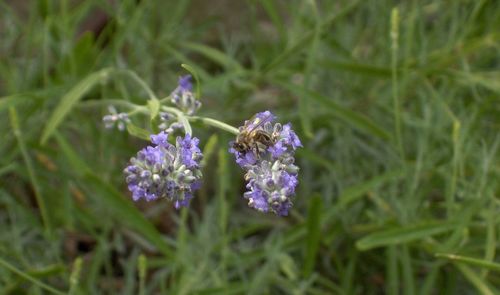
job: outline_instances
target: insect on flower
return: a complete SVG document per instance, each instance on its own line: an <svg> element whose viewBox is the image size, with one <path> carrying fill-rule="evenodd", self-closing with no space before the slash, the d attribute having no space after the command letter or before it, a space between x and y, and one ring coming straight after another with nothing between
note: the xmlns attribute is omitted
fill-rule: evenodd
<svg viewBox="0 0 500 295"><path fill-rule="evenodd" d="M271 123L274 119L274 115L269 112L264 112L253 116L250 120L245 121L244 127L240 127L240 132L237 136L235 141L233 144L233 148L237 151L241 153L245 153L249 151L255 152L258 156L262 150L263 151L275 144L276 138L273 134L264 128L261 128L267 123Z"/></svg>
<svg viewBox="0 0 500 295"><path fill-rule="evenodd" d="M286 216L293 205L293 198L295 194L295 189L298 184L298 175L299 167L295 165L294 151L303 145L289 122L284 125L278 123L272 124L276 117L268 110L255 115L240 128L236 141L232 143L229 152L235 155L236 163L246 171L245 176L247 192L243 195L248 201L248 206L262 212L272 212L280 216Z"/></svg>

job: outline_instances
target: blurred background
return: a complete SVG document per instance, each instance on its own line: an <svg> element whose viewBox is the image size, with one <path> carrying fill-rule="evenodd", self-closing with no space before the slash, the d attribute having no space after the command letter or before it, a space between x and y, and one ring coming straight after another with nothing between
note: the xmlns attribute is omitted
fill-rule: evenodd
<svg viewBox="0 0 500 295"><path fill-rule="evenodd" d="M381 1L216 0L142 1L69 0L11 1L0 1L0 283L1 294L484 294L498 294L500 287L499 237L500 233L500 169L498 153L500 138L500 2L491 0ZM106 130L101 120L111 102L118 99L145 105L148 95L124 76L102 77L91 74L109 67L134 71L162 98L176 88L178 76L187 74L180 64L189 64L200 76L203 106L199 113L237 126L256 112L270 110L278 115L281 122L292 122L305 147L296 154L300 180L291 215L283 218L251 210L241 196L245 190L243 173L227 150L233 136L217 129L192 125L205 153L204 184L187 210L176 211L166 200L132 203L122 172L129 159L148 143L118 130ZM90 89L74 87L90 79L95 86ZM147 126L148 121L133 120L138 126Z"/></svg>

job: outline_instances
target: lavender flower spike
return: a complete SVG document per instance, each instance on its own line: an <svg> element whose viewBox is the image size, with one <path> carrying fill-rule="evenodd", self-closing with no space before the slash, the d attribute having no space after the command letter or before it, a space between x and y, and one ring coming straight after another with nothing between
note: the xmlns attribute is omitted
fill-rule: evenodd
<svg viewBox="0 0 500 295"><path fill-rule="evenodd" d="M236 150L231 143L231 147L229 151L235 155L236 161L246 172L245 177L248 191L243 195L248 201L250 207L262 212L272 212L280 216L286 216L292 206L292 199L295 194L295 189L298 184L298 173L299 169L295 164L294 153L297 148L302 146L301 142L289 123L282 126L280 123L272 124L276 117L269 110L255 115L252 120L245 121L245 125L239 128L240 132L256 132L267 134L270 139L265 142L259 142L253 143L255 147L250 146L246 151Z"/></svg>
<svg viewBox="0 0 500 295"><path fill-rule="evenodd" d="M193 196L193 192L198 189L202 176L199 163L203 157L198 147L199 140L188 135L183 138L177 137L175 146L168 142L168 134L164 132L160 132L159 134L151 136L152 145L145 148L138 152L136 157L133 157L130 161L130 165L124 169L124 172L129 189L132 193L133 200L136 201L142 198L148 201L154 200L158 198L166 198L173 202L177 209L182 206L187 206L190 200Z"/></svg>

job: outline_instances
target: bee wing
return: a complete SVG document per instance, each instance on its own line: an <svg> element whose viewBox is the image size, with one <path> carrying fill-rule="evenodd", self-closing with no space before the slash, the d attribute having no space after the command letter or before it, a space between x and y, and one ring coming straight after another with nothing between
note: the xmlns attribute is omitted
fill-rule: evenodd
<svg viewBox="0 0 500 295"><path fill-rule="evenodd" d="M264 124L268 122L272 122L274 120L275 116L269 112L268 114L267 114L263 117L257 117L257 115L255 115L249 120L245 122L244 128L247 132L251 132L255 130L259 127L264 125Z"/></svg>

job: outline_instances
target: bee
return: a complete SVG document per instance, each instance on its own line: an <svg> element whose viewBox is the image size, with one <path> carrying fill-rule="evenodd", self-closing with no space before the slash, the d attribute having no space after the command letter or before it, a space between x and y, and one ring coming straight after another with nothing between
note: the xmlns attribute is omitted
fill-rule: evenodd
<svg viewBox="0 0 500 295"><path fill-rule="evenodd" d="M242 153L247 152L251 150L255 151L257 155L260 154L260 150L264 150L268 147L272 146L275 142L275 138L272 134L261 128L258 128L264 125L264 124L273 120L273 116L274 115L270 114L263 118L253 116L250 120L246 121L239 134L237 135L236 140L233 144L233 148L237 151Z"/></svg>

